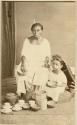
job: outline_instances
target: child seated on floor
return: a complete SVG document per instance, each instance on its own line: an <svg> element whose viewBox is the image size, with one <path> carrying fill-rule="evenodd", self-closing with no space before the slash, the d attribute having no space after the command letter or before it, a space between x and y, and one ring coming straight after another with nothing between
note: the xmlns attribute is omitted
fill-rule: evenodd
<svg viewBox="0 0 77 125"><path fill-rule="evenodd" d="M46 89L47 97L51 98L53 103L52 103L54 106L55 102L58 102L60 94L64 92L67 85L67 79L65 75L61 69L62 67L62 62L63 62L62 58L58 55L53 55L55 56L52 56L51 64L52 70L50 70L48 81L46 87Z"/></svg>

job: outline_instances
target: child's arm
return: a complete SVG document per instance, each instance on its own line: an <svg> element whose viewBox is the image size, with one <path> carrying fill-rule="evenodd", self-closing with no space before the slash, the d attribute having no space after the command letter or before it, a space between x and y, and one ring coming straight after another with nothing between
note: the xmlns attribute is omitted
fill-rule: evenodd
<svg viewBox="0 0 77 125"><path fill-rule="evenodd" d="M66 87L68 85L65 83L60 83L62 84L57 84L58 87Z"/></svg>
<svg viewBox="0 0 77 125"><path fill-rule="evenodd" d="M62 77L61 78L61 82L60 80L57 84L57 86L62 87L66 87L67 85L67 79L64 73Z"/></svg>
<svg viewBox="0 0 77 125"><path fill-rule="evenodd" d="M57 82L53 79L52 71L51 67L50 69L48 79L48 81L46 85L47 87L54 88L57 86Z"/></svg>
<svg viewBox="0 0 77 125"><path fill-rule="evenodd" d="M57 84L57 82L53 80L52 76L51 71L50 71L47 84L46 84L48 87L55 88Z"/></svg>
<svg viewBox="0 0 77 125"><path fill-rule="evenodd" d="M57 87L57 82L55 81L51 82L53 81L48 81L47 84L47 86L53 88Z"/></svg>

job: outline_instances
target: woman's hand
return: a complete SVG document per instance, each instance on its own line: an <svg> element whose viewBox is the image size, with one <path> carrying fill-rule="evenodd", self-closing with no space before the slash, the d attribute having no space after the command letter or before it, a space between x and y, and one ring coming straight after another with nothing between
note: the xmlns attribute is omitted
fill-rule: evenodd
<svg viewBox="0 0 77 125"><path fill-rule="evenodd" d="M26 74L22 72L18 72L17 70L17 74L20 76L25 76Z"/></svg>
<svg viewBox="0 0 77 125"><path fill-rule="evenodd" d="M50 57L46 56L44 62L44 67L49 68L50 68L49 62L49 58Z"/></svg>
<svg viewBox="0 0 77 125"><path fill-rule="evenodd" d="M22 56L21 59L22 64L24 64L26 60L25 56Z"/></svg>
<svg viewBox="0 0 77 125"><path fill-rule="evenodd" d="M21 64L21 70L24 74L26 72L25 65L23 64Z"/></svg>

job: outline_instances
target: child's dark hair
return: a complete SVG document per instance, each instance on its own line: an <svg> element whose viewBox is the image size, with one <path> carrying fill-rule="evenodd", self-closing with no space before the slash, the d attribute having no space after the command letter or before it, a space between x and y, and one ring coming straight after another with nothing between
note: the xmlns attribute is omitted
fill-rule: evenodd
<svg viewBox="0 0 77 125"><path fill-rule="evenodd" d="M43 29L43 25L39 23L34 23L31 28L31 31L33 31L33 30L36 26L40 26L42 31Z"/></svg>
<svg viewBox="0 0 77 125"><path fill-rule="evenodd" d="M61 56L60 56L56 54L57 55L53 55L51 61L51 62L55 60L59 61L61 64L62 65L63 65L63 61L64 62Z"/></svg>

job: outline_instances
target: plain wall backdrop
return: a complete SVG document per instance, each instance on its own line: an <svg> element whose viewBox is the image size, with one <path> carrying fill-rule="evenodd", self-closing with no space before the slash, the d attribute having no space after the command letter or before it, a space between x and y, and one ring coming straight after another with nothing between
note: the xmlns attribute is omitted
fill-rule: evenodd
<svg viewBox="0 0 77 125"><path fill-rule="evenodd" d="M71 66L74 66L75 60L75 3L73 2L15 2L15 35L16 53L16 64L19 64L20 60L20 54L22 49L23 43L25 38L31 35L31 31L30 30L31 26L34 22L34 21L42 23L44 27L43 36L47 38L49 41L51 48L52 54L57 54L61 55L66 62Z"/></svg>

